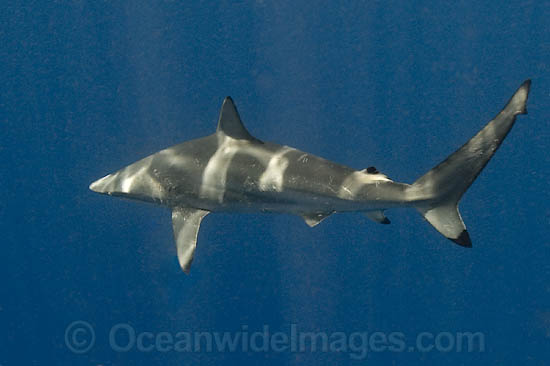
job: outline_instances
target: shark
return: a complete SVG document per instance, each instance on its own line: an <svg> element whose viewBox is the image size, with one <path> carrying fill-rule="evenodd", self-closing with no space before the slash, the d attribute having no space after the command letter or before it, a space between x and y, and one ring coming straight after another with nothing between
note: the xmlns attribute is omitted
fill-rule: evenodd
<svg viewBox="0 0 550 366"><path fill-rule="evenodd" d="M202 219L211 212L251 212L292 214L301 216L307 225L313 227L334 213L360 212L379 224L390 224L384 211L394 208L413 208L444 237L463 247L472 247L472 242L458 209L460 199L492 157L514 125L517 115L527 114L526 104L531 82L527 79L517 90L502 110L475 135L461 147L411 184L396 182L373 167L357 170L293 148L261 140L251 135L242 122L234 102L229 96L224 99L215 133L208 136L184 142L157 152L91 183L89 189L99 193L163 205L171 209L173 231L176 243L178 261L184 272L189 273L196 249L198 234Z"/></svg>

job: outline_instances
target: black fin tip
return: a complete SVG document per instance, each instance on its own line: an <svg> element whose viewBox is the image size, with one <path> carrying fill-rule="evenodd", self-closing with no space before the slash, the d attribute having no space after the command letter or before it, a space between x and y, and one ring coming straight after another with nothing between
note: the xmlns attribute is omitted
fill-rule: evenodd
<svg viewBox="0 0 550 366"><path fill-rule="evenodd" d="M472 243L468 232L465 230L463 230L460 235L456 238L455 239L449 238L451 240L457 244L464 247L470 248L472 247Z"/></svg>

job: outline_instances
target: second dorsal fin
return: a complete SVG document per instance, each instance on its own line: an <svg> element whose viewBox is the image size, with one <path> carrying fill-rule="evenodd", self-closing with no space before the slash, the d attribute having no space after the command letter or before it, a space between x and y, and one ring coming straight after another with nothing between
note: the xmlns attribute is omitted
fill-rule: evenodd
<svg viewBox="0 0 550 366"><path fill-rule="evenodd" d="M370 219L378 223L383 224L390 224L390 220L385 216L383 211L382 210L378 210L376 211L370 211L364 212L364 215L368 217Z"/></svg>
<svg viewBox="0 0 550 366"><path fill-rule="evenodd" d="M233 101L231 97L226 97L222 105L220 113L219 120L217 128L217 133L222 133L232 138L242 140L247 140L255 142L261 142L261 141L252 136L246 129L241 120L237 110Z"/></svg>

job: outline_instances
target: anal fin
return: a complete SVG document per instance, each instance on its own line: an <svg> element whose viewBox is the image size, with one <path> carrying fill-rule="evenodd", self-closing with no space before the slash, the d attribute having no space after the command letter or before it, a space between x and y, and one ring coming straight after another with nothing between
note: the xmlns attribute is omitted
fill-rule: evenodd
<svg viewBox="0 0 550 366"><path fill-rule="evenodd" d="M199 228L202 220L210 211L192 208L177 207L172 210L172 219L174 235L176 242L178 260L183 271L188 274L194 257Z"/></svg>
<svg viewBox="0 0 550 366"><path fill-rule="evenodd" d="M313 227L317 225L326 218L334 212L316 212L314 213L305 213L301 214L302 217L305 221L308 226Z"/></svg>
<svg viewBox="0 0 550 366"><path fill-rule="evenodd" d="M378 223L383 224L389 224L391 223L389 219L385 216L382 210L379 210L375 211L370 211L364 212L364 215L370 219Z"/></svg>

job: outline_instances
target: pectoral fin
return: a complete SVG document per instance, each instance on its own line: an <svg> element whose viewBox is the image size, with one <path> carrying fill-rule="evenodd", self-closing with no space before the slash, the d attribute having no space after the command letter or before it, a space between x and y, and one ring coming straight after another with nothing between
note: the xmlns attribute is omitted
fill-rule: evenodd
<svg viewBox="0 0 550 366"><path fill-rule="evenodd" d="M176 242L178 259L181 267L185 273L189 274L190 267L193 260L199 228L201 221L210 211L207 211L193 208L177 207L172 210L172 218L174 235Z"/></svg>
<svg viewBox="0 0 550 366"><path fill-rule="evenodd" d="M385 216L382 210L377 210L379 211L372 211L364 212L364 215L368 217L370 219L378 223L383 224L390 224L390 220Z"/></svg>

